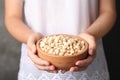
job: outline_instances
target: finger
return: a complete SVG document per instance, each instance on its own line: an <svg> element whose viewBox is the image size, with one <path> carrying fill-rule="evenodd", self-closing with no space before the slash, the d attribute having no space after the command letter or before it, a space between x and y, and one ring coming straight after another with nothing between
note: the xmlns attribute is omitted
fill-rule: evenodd
<svg viewBox="0 0 120 80"><path fill-rule="evenodd" d="M87 59L77 61L75 64L76 65L80 67L84 67L87 66L92 63L92 62L94 58L94 56L88 56L88 58L85 58Z"/></svg>
<svg viewBox="0 0 120 80"><path fill-rule="evenodd" d="M69 71L73 72L78 70L78 67L76 65L75 67L71 67Z"/></svg>
<svg viewBox="0 0 120 80"><path fill-rule="evenodd" d="M96 49L96 42L94 38L89 38L87 41L89 45L88 50L89 55L93 55L95 53Z"/></svg>
<svg viewBox="0 0 120 80"><path fill-rule="evenodd" d="M47 71L53 73L58 73L58 71L53 65L49 66L41 66L36 64L36 67L39 69Z"/></svg>
<svg viewBox="0 0 120 80"><path fill-rule="evenodd" d="M58 69L53 65L51 65L50 70L50 71L54 73L58 73Z"/></svg>
<svg viewBox="0 0 120 80"><path fill-rule="evenodd" d="M89 55L91 55L95 54L96 48L96 43L93 41L92 40L89 44L89 47L88 51Z"/></svg>
<svg viewBox="0 0 120 80"><path fill-rule="evenodd" d="M49 71L54 71L55 69L56 68L52 65L48 66L43 66L36 64L35 64L38 69Z"/></svg>
<svg viewBox="0 0 120 80"><path fill-rule="evenodd" d="M60 71L64 74L66 71L67 70L64 70Z"/></svg>
<svg viewBox="0 0 120 80"><path fill-rule="evenodd" d="M88 67L82 67L74 66L76 67L71 67L70 70L72 72L78 71L82 71L86 69Z"/></svg>
<svg viewBox="0 0 120 80"><path fill-rule="evenodd" d="M29 50L28 49L27 53L31 60L36 64L44 66L45 64L47 66L51 64L47 61L43 60L37 56L37 55L33 53Z"/></svg>
<svg viewBox="0 0 120 80"><path fill-rule="evenodd" d="M44 66L36 64L35 65L38 69L43 70L49 71L50 70L50 66Z"/></svg>

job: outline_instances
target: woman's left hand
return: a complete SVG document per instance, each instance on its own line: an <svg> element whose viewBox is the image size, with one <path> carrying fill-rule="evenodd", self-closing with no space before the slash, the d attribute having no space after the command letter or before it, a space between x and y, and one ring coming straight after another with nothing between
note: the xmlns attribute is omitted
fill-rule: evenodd
<svg viewBox="0 0 120 80"><path fill-rule="evenodd" d="M96 53L96 41L94 37L94 36L91 35L85 32L82 33L81 32L79 36L87 41L89 46L88 51L88 57L86 59L77 61L75 64L75 66L70 68L71 73L72 72L77 71L81 71L86 69L93 61L95 57Z"/></svg>

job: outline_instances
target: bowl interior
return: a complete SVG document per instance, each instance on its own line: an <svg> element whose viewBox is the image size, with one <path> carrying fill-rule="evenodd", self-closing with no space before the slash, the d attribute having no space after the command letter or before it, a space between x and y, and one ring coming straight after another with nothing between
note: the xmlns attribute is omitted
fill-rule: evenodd
<svg viewBox="0 0 120 80"><path fill-rule="evenodd" d="M44 37L37 41L36 47L37 45L37 50L42 54L47 55L53 57L51 56L58 57L66 57L64 58L69 57L73 57L81 55L85 53L88 49L88 45L87 41L77 36L65 34L55 34L58 35L65 35L73 37L71 38L76 38L85 42L85 46L84 49L81 50L80 53L74 55L62 56L58 55L50 54L47 53L42 50L41 51L40 44L40 43ZM51 36L55 36L53 35L48 35Z"/></svg>

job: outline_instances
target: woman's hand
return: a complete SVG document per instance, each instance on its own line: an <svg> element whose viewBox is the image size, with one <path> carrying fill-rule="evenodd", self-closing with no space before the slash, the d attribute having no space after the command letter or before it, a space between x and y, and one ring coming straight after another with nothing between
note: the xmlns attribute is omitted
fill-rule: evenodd
<svg viewBox="0 0 120 80"><path fill-rule="evenodd" d="M93 61L95 57L96 53L96 41L94 37L94 36L91 35L85 32L82 33L81 32L79 36L87 41L89 45L88 54L89 54L87 58L83 60L80 60L75 63L76 66L70 68L71 73L72 72L77 71L81 71L86 69Z"/></svg>
<svg viewBox="0 0 120 80"><path fill-rule="evenodd" d="M38 40L43 37L40 33L34 33L31 35L30 36L27 41L27 53L29 57L33 62L37 68L43 70L51 72L53 72L57 73L57 71L54 66L49 63L48 61L42 60L42 59L38 57L36 49L36 45L35 45L37 40Z"/></svg>

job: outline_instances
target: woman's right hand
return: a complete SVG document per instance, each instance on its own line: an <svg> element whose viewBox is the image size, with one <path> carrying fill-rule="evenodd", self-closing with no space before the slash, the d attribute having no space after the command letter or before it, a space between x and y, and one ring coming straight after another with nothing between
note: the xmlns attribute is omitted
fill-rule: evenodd
<svg viewBox="0 0 120 80"><path fill-rule="evenodd" d="M30 36L27 41L27 54L29 57L33 62L38 69L45 70L45 71L57 73L57 70L55 68L55 66L54 66L47 61L44 60L38 57L37 52L36 45L35 45L37 41L38 40L43 37L43 35L39 33L34 33L31 35Z"/></svg>

